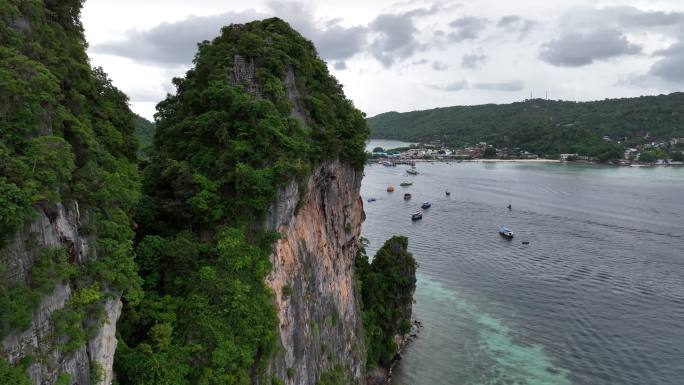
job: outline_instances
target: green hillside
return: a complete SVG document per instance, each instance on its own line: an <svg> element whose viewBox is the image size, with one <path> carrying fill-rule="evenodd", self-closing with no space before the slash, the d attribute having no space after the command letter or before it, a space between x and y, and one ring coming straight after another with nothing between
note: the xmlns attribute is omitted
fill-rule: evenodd
<svg viewBox="0 0 684 385"><path fill-rule="evenodd" d="M135 135L138 141L140 149L144 149L148 147L152 144L155 131L155 124L144 118L136 114L134 119L135 129Z"/></svg>
<svg viewBox="0 0 684 385"><path fill-rule="evenodd" d="M625 145L632 145L648 141L684 136L684 92L665 95L586 102L572 102L535 99L509 104L498 105L458 106L403 113L392 112L384 113L368 119L372 138L383 139L393 139L418 142L441 142L451 146L460 146L484 141L497 147L522 148L535 153L553 155L559 152L576 152L582 154L596 156L606 152L613 152L623 147L604 141L602 136L608 136L615 141L627 139Z"/></svg>

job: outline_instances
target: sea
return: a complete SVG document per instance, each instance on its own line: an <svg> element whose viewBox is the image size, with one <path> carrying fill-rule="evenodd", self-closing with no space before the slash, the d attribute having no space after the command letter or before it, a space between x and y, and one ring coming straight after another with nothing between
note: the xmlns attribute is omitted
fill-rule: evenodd
<svg viewBox="0 0 684 385"><path fill-rule="evenodd" d="M394 234L409 236L409 248L419 264L413 316L423 324L417 339L408 346L394 370L393 385L524 385L684 385L684 167L635 168L559 163L450 163L417 163L418 176L406 175L407 166L387 167L375 164L366 166L362 187L366 217L361 233L370 241L369 256ZM424 200L433 202L420 221L411 221L411 216ZM509 226L516 234L511 241L496 233L499 225ZM399 187L403 180L414 182L410 187ZM413 194L410 201L402 199L405 192ZM389 185L395 186L395 193L385 192Z"/></svg>

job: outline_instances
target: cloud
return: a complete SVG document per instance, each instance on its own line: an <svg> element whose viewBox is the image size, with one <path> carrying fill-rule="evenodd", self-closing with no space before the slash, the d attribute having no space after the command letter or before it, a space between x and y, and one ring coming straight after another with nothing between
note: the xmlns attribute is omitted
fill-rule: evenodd
<svg viewBox="0 0 684 385"><path fill-rule="evenodd" d="M460 42L464 40L476 39L479 35L486 27L488 23L488 19L472 17L464 17L451 21L448 25L455 30L448 34L449 40L453 42Z"/></svg>
<svg viewBox="0 0 684 385"><path fill-rule="evenodd" d="M444 71L448 69L450 67L446 64L438 61L434 61L432 64L432 68L435 70L440 71Z"/></svg>
<svg viewBox="0 0 684 385"><path fill-rule="evenodd" d="M291 24L291 26L304 36L313 41L321 58L328 60L342 60L350 58L364 49L366 42L367 28L363 26L344 27L339 24L339 19L330 20L320 25L315 22L316 18L310 12L311 7L305 4L297 2L286 2L271 1L267 4L273 11L275 16L279 17Z"/></svg>
<svg viewBox="0 0 684 385"><path fill-rule="evenodd" d="M342 60L347 59L362 51L366 45L367 28L363 26L345 27L339 24L339 20L332 20L320 25L316 24L314 16L300 3L289 3L269 2L272 12L264 13L251 10L240 12L230 12L208 16L190 16L183 20L171 23L163 23L146 30L132 30L125 32L121 41L97 44L91 48L93 52L115 55L142 62L165 65L189 65L192 61L199 42L212 39L218 35L223 26L267 18L276 15L289 23L304 36L314 42L321 57L327 60Z"/></svg>
<svg viewBox="0 0 684 385"><path fill-rule="evenodd" d="M338 25L333 26L321 31L317 34L313 34L311 38L315 43L321 57L325 59L347 59L362 51L366 43L366 29L363 27L355 27L345 28Z"/></svg>
<svg viewBox="0 0 684 385"><path fill-rule="evenodd" d="M418 38L419 32L415 24L416 19L435 15L459 6L436 0L430 7L414 8L403 12L379 14L368 26L368 32L372 37L372 41L368 47L369 53L385 67L391 67L395 62L411 57L418 51L427 49L433 46L434 42L424 43L420 42ZM396 7L409 6L414 6L416 2L410 1L406 3L395 4ZM437 36L445 33L442 31L433 32Z"/></svg>
<svg viewBox="0 0 684 385"><path fill-rule="evenodd" d="M537 24L537 22L522 17L518 15L508 15L504 16L498 21L497 26L509 32L518 32L520 38L526 36L530 30L534 28Z"/></svg>
<svg viewBox="0 0 684 385"><path fill-rule="evenodd" d="M519 91L524 88L524 82L519 80L508 82L489 83L485 82L480 82L472 84L465 80L462 80L446 84L436 84L428 85L428 87L441 91L452 92L460 91L468 89L472 89L490 91L495 91L510 92Z"/></svg>
<svg viewBox="0 0 684 385"><path fill-rule="evenodd" d="M630 6L614 6L600 9L598 12L598 17L607 20L612 21L620 25L627 27L642 27L646 28L661 27L665 27L684 23L684 13L680 12L646 11Z"/></svg>
<svg viewBox="0 0 684 385"><path fill-rule="evenodd" d="M487 59L488 59L486 55L482 54L466 54L462 56L461 66L464 68L475 69L480 68L481 65L485 63Z"/></svg>
<svg viewBox="0 0 684 385"><path fill-rule="evenodd" d="M473 86L474 89L492 91L497 91L510 92L519 91L524 88L524 82L519 80L515 81L508 82L490 83L475 83Z"/></svg>
<svg viewBox="0 0 684 385"><path fill-rule="evenodd" d="M221 27L233 23L242 23L268 16L250 9L243 12L229 12L217 15L199 17L191 16L181 21L170 23L162 23L147 30L131 30L125 33L122 40L117 42L102 43L91 47L93 52L108 54L129 58L140 62L173 65L187 65L191 63L197 48L197 43L213 38L219 34Z"/></svg>
<svg viewBox="0 0 684 385"><path fill-rule="evenodd" d="M346 70L347 68L346 62L344 61L338 61L334 63L334 69L337 70Z"/></svg>
<svg viewBox="0 0 684 385"><path fill-rule="evenodd" d="M469 86L468 82L464 80L463 80L455 82L441 85L427 85L431 88L441 91L447 91L449 92L460 91L468 88Z"/></svg>
<svg viewBox="0 0 684 385"><path fill-rule="evenodd" d="M390 67L399 59L404 59L410 57L419 49L421 45L417 39L417 30L411 16L400 14L381 14L369 24L369 28L377 35L370 46L370 51L372 55L386 67Z"/></svg>
<svg viewBox="0 0 684 385"><path fill-rule="evenodd" d="M655 63L654 63L649 72L649 74L671 83L684 84L684 42L679 42L672 45L667 49L656 52L655 55L662 58Z"/></svg>
<svg viewBox="0 0 684 385"><path fill-rule="evenodd" d="M411 64L416 65L420 65L427 64L429 61L426 59L425 58L411 62Z"/></svg>
<svg viewBox="0 0 684 385"><path fill-rule="evenodd" d="M588 65L598 60L604 60L625 55L639 54L642 50L641 46L629 42L625 36L619 31L615 29L602 29L583 33L566 33L559 38L550 41L542 45L542 49L539 56L542 60L552 65L562 67L578 67Z"/></svg>

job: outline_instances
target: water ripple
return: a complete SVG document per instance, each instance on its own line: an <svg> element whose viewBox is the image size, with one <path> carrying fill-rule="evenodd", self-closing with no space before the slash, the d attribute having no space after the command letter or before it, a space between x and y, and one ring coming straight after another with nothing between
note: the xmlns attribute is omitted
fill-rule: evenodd
<svg viewBox="0 0 684 385"><path fill-rule="evenodd" d="M375 166L367 168L362 190L363 198L376 197L378 201L366 204L367 219L363 226L363 235L371 240L371 253L393 234L405 234L421 267L414 314L425 323L423 335L410 347L397 370L394 385L471 384L681 385L684 377L684 275L684 217L680 197L684 195L684 173L674 170L654 171L650 176L640 169L631 176L624 169L568 168L562 165L502 165L465 164L453 165L419 165L421 174L413 179L415 185L387 195L385 187L405 179L403 168L392 169ZM412 222L409 215L425 199L435 203L420 222ZM497 224L510 225L517 233L513 242L496 235ZM412 192L412 201L402 200L403 190ZM511 201L514 210L504 208ZM444 197L446 187L452 196Z"/></svg>

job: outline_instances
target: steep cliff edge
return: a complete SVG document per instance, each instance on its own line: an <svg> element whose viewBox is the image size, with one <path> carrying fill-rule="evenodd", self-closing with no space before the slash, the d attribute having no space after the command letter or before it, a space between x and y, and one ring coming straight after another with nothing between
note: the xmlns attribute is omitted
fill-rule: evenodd
<svg viewBox="0 0 684 385"><path fill-rule="evenodd" d="M269 216L269 222L281 235L274 248L273 269L267 279L274 292L279 321L279 338L284 352L275 355L272 365L274 373L288 384L316 385L322 372L337 370L344 373L346 383L363 383L365 372L365 350L361 315L354 282L354 260L358 251L363 210L359 193L362 173L342 162L324 162L310 177L305 190L300 192L295 183L282 190ZM301 199L303 203L295 215L297 204Z"/></svg>
<svg viewBox="0 0 684 385"><path fill-rule="evenodd" d="M135 155L136 142L133 136L133 116L127 105L127 98L113 86L102 70L90 67L85 51L85 42L79 18L81 1L57 1L33 2L10 0L0 2L0 356L0 378L15 384L91 384L111 382L114 351L116 346L115 327L121 308L122 292L134 302L138 283L130 245L132 233L128 214L137 199L139 189Z"/></svg>
<svg viewBox="0 0 684 385"><path fill-rule="evenodd" d="M75 384L111 383L114 352L116 347L115 326L121 311L120 295L115 295L103 300L100 304L103 312L99 321L93 320L96 324L88 341L70 349L63 347L68 338L64 336L54 319L55 314L64 311L77 288L72 282L66 280L54 284L54 289L42 295L36 308L32 311L29 327L13 331L3 338L0 352L9 363L16 365L23 359L31 356L32 360L27 366L27 372L33 384L54 384L59 377L68 378ZM73 264L82 264L92 257L90 249L94 241L93 237L79 236L78 225L88 223L87 215L80 216L74 205L70 211L58 203L46 212L37 210L36 219L15 235L14 241L8 244L2 252L2 262L6 269L5 284L11 286L23 284L31 286L34 267L45 257L40 251L50 248L68 248ZM94 380L95 375L100 381Z"/></svg>
<svg viewBox="0 0 684 385"><path fill-rule="evenodd" d="M192 69L183 78L173 79L177 91L159 104L155 136L143 184L144 196L134 221L139 224L136 248L145 295L139 307L125 303L119 328L121 338L114 362L118 381L122 385L143 383L280 384L364 383L365 351L353 271L363 213L359 194L368 130L363 116L344 95L341 85L331 76L312 45L281 19L271 19L224 27L217 39L200 44Z"/></svg>
<svg viewBox="0 0 684 385"><path fill-rule="evenodd" d="M146 156L142 189L138 173L133 118L124 95L114 87L102 70L89 68L79 16L81 0L31 2L12 0L0 3L0 221L0 339L0 379L13 384L58 385L131 384L339 385L365 382L367 341L354 271L358 257L363 209L359 194L368 130L362 113L347 98L312 45L279 18L225 27L214 41L200 44L194 67L174 82L177 92L158 104L156 137Z"/></svg>

